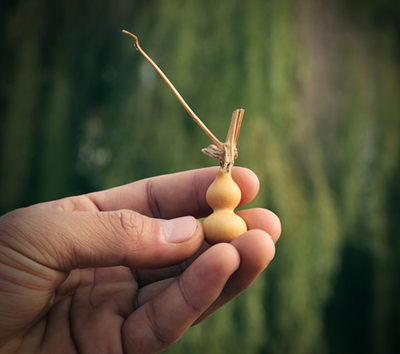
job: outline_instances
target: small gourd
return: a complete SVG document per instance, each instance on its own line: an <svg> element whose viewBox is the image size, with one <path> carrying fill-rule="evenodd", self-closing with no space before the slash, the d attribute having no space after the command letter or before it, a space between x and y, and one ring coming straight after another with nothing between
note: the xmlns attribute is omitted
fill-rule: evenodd
<svg viewBox="0 0 400 354"><path fill-rule="evenodd" d="M157 65L143 50L140 46L137 36L127 31L121 31L134 39L135 48L144 56L160 75L192 118L209 138L213 143L206 148L202 149L202 152L218 161L221 167L218 171L215 179L208 189L206 195L206 200L214 212L204 220L203 227L206 240L210 243L229 242L247 231L247 226L243 219L233 212L241 200L241 192L238 186L233 180L231 174L231 170L235 160L238 156L238 152L236 147L240 128L244 113L244 109L238 109L233 112L232 118L226 140L223 144L207 127L193 111L185 101L167 77Z"/></svg>
<svg viewBox="0 0 400 354"><path fill-rule="evenodd" d="M236 146L244 113L244 109L236 109L233 113L231 122L225 143L220 143L220 145L213 144L202 150L206 154L218 160L221 167L218 171L215 179L208 189L206 195L206 199L209 206L213 209L213 213L204 219L203 226L206 240L212 244L220 242L229 242L236 238L247 231L247 226L243 219L233 212L241 200L241 190L231 177L231 170L238 153Z"/></svg>
<svg viewBox="0 0 400 354"><path fill-rule="evenodd" d="M241 192L238 186L232 178L231 173L220 168L217 173L216 178L207 190L206 197L207 202L214 212L206 218L203 223L204 232L209 243L228 242L234 239L247 231L247 226L243 219L234 213L234 210L240 202L241 196Z"/></svg>

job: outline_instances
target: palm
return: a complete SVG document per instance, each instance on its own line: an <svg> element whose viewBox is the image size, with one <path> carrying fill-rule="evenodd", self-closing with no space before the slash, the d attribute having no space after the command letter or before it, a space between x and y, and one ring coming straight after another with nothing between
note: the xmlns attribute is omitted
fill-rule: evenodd
<svg viewBox="0 0 400 354"><path fill-rule="evenodd" d="M150 270L136 270L121 266L117 267L94 268L74 270L57 289L54 303L47 315L42 321L46 322L47 331L42 342L44 350L53 353L62 348L69 353L77 350L81 352L122 352L123 337L121 341L121 331L125 321L135 310L159 294L178 278L179 274L192 262L188 260L172 267ZM205 243L201 250L208 248Z"/></svg>
<svg viewBox="0 0 400 354"><path fill-rule="evenodd" d="M48 329L43 342L43 348L50 353L58 352L61 347L67 352L74 352L77 348L79 352L97 353L106 352L122 352L121 329L125 320L134 310L134 300L138 289L138 285L129 269L125 267L111 267L107 268L96 268L73 271L66 281L61 286L58 292L59 299L46 316L46 325Z"/></svg>

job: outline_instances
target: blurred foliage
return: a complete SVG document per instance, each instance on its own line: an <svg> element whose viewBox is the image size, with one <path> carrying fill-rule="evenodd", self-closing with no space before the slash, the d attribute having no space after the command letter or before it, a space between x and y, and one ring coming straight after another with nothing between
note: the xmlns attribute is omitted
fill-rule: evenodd
<svg viewBox="0 0 400 354"><path fill-rule="evenodd" d="M214 164L199 152L208 142L148 63L134 50L131 40L119 32L124 28L138 34L142 46L163 69L197 113L217 136L225 136L233 109L244 107L246 111L239 143L240 157L237 162L254 170L262 181L260 194L252 205L270 208L281 217L283 232L275 259L266 273L244 294L206 322L191 329L169 353L399 353L400 313L399 207L400 203L400 150L399 9L397 1L337 2L317 0L221 1L200 0L176 1L73 1L25 0L0 3L0 129L0 209L2 213L24 205L110 187L145 177Z"/></svg>

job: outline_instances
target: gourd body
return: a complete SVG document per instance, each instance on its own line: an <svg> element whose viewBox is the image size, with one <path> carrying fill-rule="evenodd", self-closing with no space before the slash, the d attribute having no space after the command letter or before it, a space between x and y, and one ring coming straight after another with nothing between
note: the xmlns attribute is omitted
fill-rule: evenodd
<svg viewBox="0 0 400 354"><path fill-rule="evenodd" d="M243 219L234 213L235 207L239 204L241 197L241 192L238 186L233 180L230 173L222 169L217 172L216 178L207 190L206 197L207 202L213 210L213 213L204 220L203 225L206 240L210 243L229 242L247 231L247 226Z"/></svg>

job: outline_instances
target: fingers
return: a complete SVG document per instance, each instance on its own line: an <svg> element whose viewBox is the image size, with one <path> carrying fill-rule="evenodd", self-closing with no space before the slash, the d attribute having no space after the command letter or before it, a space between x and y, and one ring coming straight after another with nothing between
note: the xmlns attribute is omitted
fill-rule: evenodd
<svg viewBox="0 0 400 354"><path fill-rule="evenodd" d="M196 219L190 216L168 220L154 219L129 210L121 210L109 212L65 212L32 207L17 211L9 216L10 229L14 231L1 240L9 243L10 248L18 251L25 256L39 263L55 269L67 271L77 268L123 265L138 268L145 268L162 267L180 262L194 254L200 247L203 242L203 234L201 225Z"/></svg>
<svg viewBox="0 0 400 354"><path fill-rule="evenodd" d="M279 218L271 211L265 209L258 208L254 209L244 210L238 213L244 218L250 230L230 243L237 249L240 256L240 267L230 278L221 294L216 300L196 321L196 323L200 322L209 316L226 303L248 288L262 271L266 268L275 255L275 248L274 243L279 239L281 231L281 226ZM170 283L172 279L165 279L146 286L140 292L136 303L140 306L154 298L157 294L165 289ZM182 270L182 267L175 266L153 274L149 271L145 271L148 282L161 279L162 277L175 276Z"/></svg>
<svg viewBox="0 0 400 354"><path fill-rule="evenodd" d="M237 249L240 256L240 268L232 275L218 299L200 316L196 323L198 323L208 317L226 303L237 296L249 287L263 270L265 269L273 258L275 253L275 248L273 240L271 236L261 230L251 230L230 243ZM153 298L157 294L166 288L175 278L165 278L167 279L157 281L142 288L139 293L137 300L137 305L140 306Z"/></svg>
<svg viewBox="0 0 400 354"><path fill-rule="evenodd" d="M245 221L249 230L257 229L266 232L272 239L275 243L279 239L281 232L281 224L279 218L270 210L258 208L239 211L238 213ZM141 286L167 278L178 276L180 274L190 265L197 256L206 250L210 246L205 242L200 249L190 258L179 264L170 267L154 270L142 269L136 270L135 274ZM146 291L145 288L141 291Z"/></svg>
<svg viewBox="0 0 400 354"><path fill-rule="evenodd" d="M233 275L229 280L220 296L199 318L196 323L200 322L209 316L226 303L238 295L249 287L263 270L266 268L275 255L275 247L274 243L269 235L263 231L259 230L251 230L231 242L231 245L237 249L241 260L239 269Z"/></svg>
<svg viewBox="0 0 400 354"><path fill-rule="evenodd" d="M196 322L200 322L209 316L226 303L248 288L258 276L268 265L275 255L275 244L281 235L281 224L279 219L272 211L265 209L258 208L254 209L243 210L237 213L246 221L249 231L230 243L238 250L241 260L240 268L230 279L220 297L210 307Z"/></svg>
<svg viewBox="0 0 400 354"><path fill-rule="evenodd" d="M126 353L147 353L160 351L177 340L204 311L217 299L229 278L239 266L239 256L235 248L228 244L217 244L204 253L175 281L156 297L147 302L130 316L126 321L123 328L123 337Z"/></svg>
<svg viewBox="0 0 400 354"><path fill-rule="evenodd" d="M276 243L280 237L281 231L281 224L279 219L276 214L269 210L260 208L255 208L251 209L243 210L237 212L238 215L242 217L245 221L249 230L255 229L259 229L264 231L271 236L272 240Z"/></svg>
<svg viewBox="0 0 400 354"><path fill-rule="evenodd" d="M87 195L88 198L101 210L105 211L121 209L127 209L134 210L144 215L161 218L174 218L183 215L192 215L196 217L200 217L204 216L211 211L210 207L207 205L205 197L207 189L214 179L216 174L217 168L213 167L182 172L160 176L139 181L126 185ZM239 186L242 192L242 199L240 205L246 204L254 198L258 192L259 182L255 174L250 170L245 168L235 167L232 171L233 178Z"/></svg>

